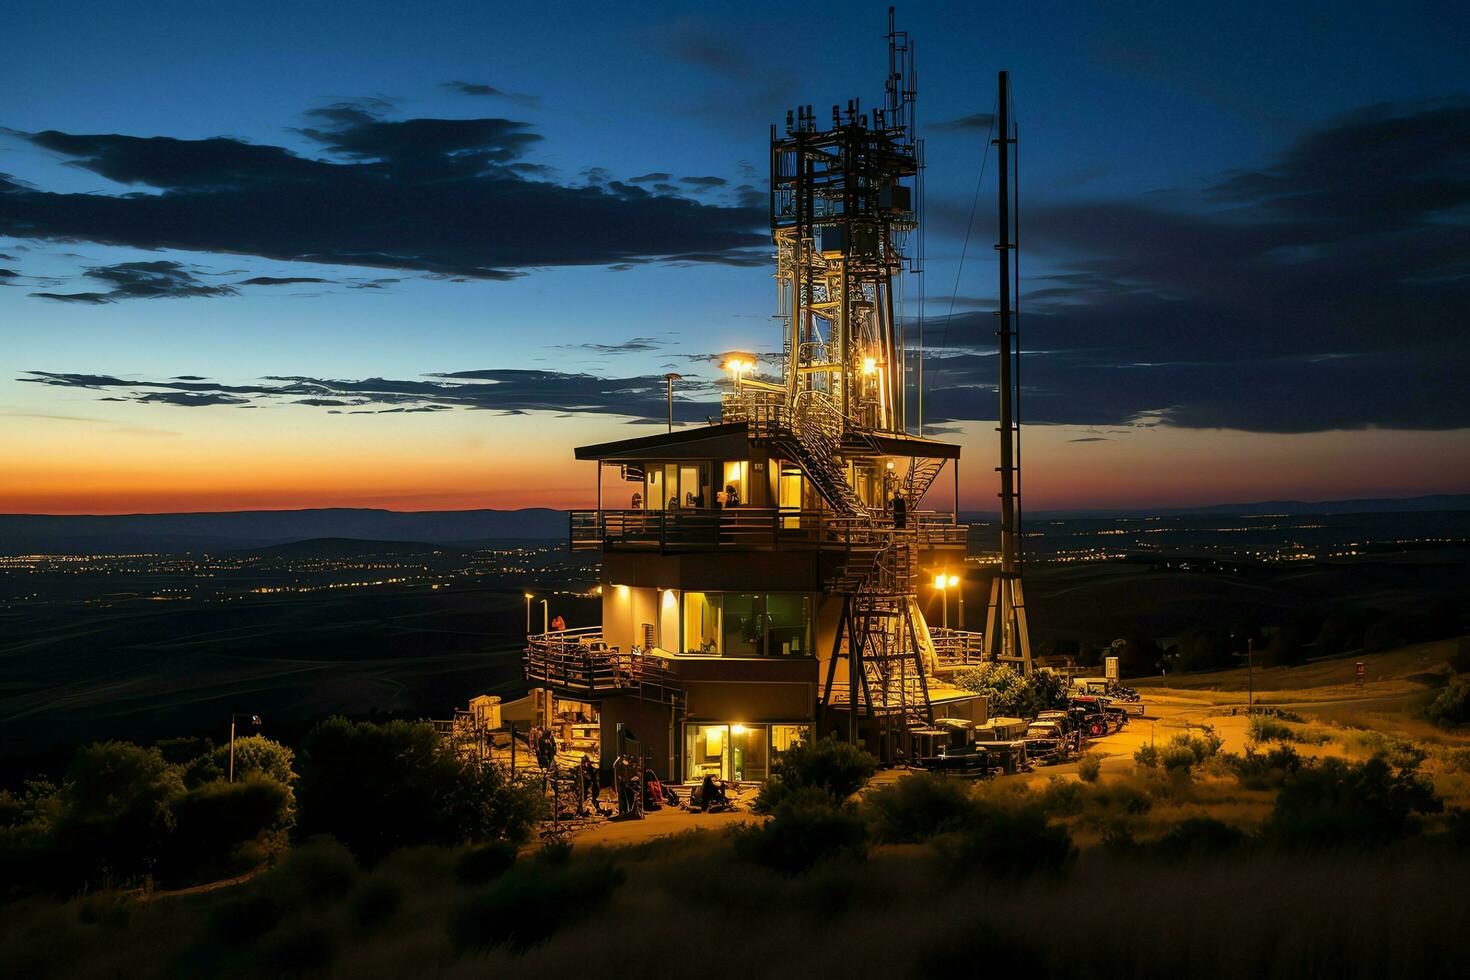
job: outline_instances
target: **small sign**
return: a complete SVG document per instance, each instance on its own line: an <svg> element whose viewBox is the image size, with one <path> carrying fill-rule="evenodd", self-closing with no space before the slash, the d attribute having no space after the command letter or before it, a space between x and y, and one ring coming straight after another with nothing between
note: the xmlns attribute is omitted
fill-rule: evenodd
<svg viewBox="0 0 1470 980"><path fill-rule="evenodd" d="M1356 663L1356 674L1362 677L1365 673L1365 663L1360 661Z"/></svg>
<svg viewBox="0 0 1470 980"><path fill-rule="evenodd" d="M1119 657L1115 656L1109 656L1104 658L1105 672L1106 679L1112 681L1119 681Z"/></svg>

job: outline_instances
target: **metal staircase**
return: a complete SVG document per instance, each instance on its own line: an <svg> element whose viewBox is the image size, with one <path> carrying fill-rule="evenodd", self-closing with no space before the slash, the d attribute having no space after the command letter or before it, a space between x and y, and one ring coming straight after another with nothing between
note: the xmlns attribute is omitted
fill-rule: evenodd
<svg viewBox="0 0 1470 980"><path fill-rule="evenodd" d="M911 510L917 510L920 503L947 460L941 458L913 458L901 485L900 490Z"/></svg>

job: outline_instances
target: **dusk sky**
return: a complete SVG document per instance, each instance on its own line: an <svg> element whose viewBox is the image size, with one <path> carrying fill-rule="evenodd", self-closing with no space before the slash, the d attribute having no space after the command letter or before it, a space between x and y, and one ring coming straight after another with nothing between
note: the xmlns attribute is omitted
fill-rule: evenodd
<svg viewBox="0 0 1470 980"><path fill-rule="evenodd" d="M21 0L8 6L0 67L0 512L101 513L347 506L416 509L586 505L593 494L592 464L572 461L573 445L654 433L663 420L663 373L681 372L680 421L713 415L719 351L779 349L766 207L768 130L795 104L879 103L886 69L886 4L490 3L118 3ZM988 509L994 500L994 158L957 276L1000 67L1012 71L1020 134L1024 485L1029 509L1176 506L1281 498L1328 499L1470 491L1470 69L1470 7L1457 3L901 4L897 18L915 40L928 174L926 321L929 432L965 444L963 506ZM904 283L904 316L919 314L917 281Z"/></svg>

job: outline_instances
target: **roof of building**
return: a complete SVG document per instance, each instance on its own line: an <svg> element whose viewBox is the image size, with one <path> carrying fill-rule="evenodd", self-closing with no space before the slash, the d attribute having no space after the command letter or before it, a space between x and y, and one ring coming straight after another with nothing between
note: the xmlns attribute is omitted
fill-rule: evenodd
<svg viewBox="0 0 1470 980"><path fill-rule="evenodd" d="M744 421L712 424L665 433L575 448L575 458L581 460L621 460L626 461L724 458L742 459L749 453L748 428ZM874 455L874 445L885 455L951 459L959 459L961 446L906 434L870 433L870 440L846 442L843 451L856 455Z"/></svg>

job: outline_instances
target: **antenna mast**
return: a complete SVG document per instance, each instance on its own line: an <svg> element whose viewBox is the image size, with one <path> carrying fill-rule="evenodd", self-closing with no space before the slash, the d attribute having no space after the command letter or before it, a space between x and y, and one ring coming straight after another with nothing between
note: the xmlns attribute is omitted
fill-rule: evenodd
<svg viewBox="0 0 1470 980"><path fill-rule="evenodd" d="M1011 261L1015 244L1011 238L1012 185L1009 178L1015 143L1010 116L1010 88L1008 71L1000 71L998 78L997 124L998 128L998 221L999 309L997 313L997 336L999 340L999 421L1000 526L1001 566L992 583L984 642L987 653L993 659L1019 665L1024 674L1032 672L1032 661L1020 569L1016 484L1018 473L1016 447L1018 432L1014 413L1016 394L1012 370L1014 332L1011 290Z"/></svg>

